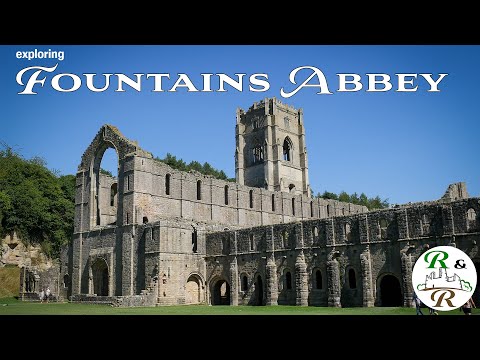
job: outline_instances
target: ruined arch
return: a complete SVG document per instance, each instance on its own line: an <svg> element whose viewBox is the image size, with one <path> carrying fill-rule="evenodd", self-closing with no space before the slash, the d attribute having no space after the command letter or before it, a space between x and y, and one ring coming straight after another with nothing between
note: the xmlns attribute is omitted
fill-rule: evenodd
<svg viewBox="0 0 480 360"><path fill-rule="evenodd" d="M93 205L91 221L91 226L98 226L115 225L117 220L118 194L118 178L119 170L118 152L113 144L106 142L98 150L92 164L90 174L91 183L90 189L91 199L95 200L90 204ZM116 156L116 167L117 171L111 174L103 173L102 162L105 157L108 150L112 149Z"/></svg>
<svg viewBox="0 0 480 360"><path fill-rule="evenodd" d="M384 307L403 306L403 300L401 284L399 278L395 274L391 273L384 273L379 276L377 280L377 302L379 306Z"/></svg>
<svg viewBox="0 0 480 360"><path fill-rule="evenodd" d="M117 219L122 219L121 209L124 189L131 179L123 172L123 166L125 159L129 156L141 156L145 158L152 158L151 154L141 149L136 143L125 138L117 128L111 125L103 125L98 132L84 153L78 167L77 180L81 180L81 186L77 190L77 194L82 196L88 203L88 207L82 210L84 219L87 221L79 225L85 230L91 229L97 226L102 226L122 223ZM100 175L100 165L106 149L112 149L117 153L118 167L117 192L115 200L118 206L110 209L113 182L102 195L102 183ZM101 203L106 199L105 208ZM102 216L102 210L104 214L109 216Z"/></svg>
<svg viewBox="0 0 480 360"><path fill-rule="evenodd" d="M96 257L92 262L90 269L90 292L99 296L109 296L109 281L110 277L109 274L109 268L106 260L101 257Z"/></svg>
<svg viewBox="0 0 480 360"><path fill-rule="evenodd" d="M197 273L191 273L187 279L185 289L185 304L198 304L204 302L204 283L202 277Z"/></svg>
<svg viewBox="0 0 480 360"><path fill-rule="evenodd" d="M227 280L223 278L217 278L211 281L211 305L230 305L230 286Z"/></svg>

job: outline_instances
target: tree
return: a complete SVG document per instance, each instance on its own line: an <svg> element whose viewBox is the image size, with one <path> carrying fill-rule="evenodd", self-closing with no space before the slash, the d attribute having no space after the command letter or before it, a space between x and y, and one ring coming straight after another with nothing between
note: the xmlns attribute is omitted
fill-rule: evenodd
<svg viewBox="0 0 480 360"><path fill-rule="evenodd" d="M100 169L100 173L106 175L111 176L109 177L114 177L112 173L111 172L111 171L101 168Z"/></svg>
<svg viewBox="0 0 480 360"><path fill-rule="evenodd" d="M39 157L27 160L4 144L4 149L0 150L0 235L15 231L24 243L35 243L40 244L48 256L58 256L61 246L68 243L73 233L75 176L71 175L58 177L46 167L46 161Z"/></svg>
<svg viewBox="0 0 480 360"><path fill-rule="evenodd" d="M378 196L373 198L369 198L362 192L359 197L356 192L350 195L344 191L341 191L339 195L325 190L323 194L317 193L316 197L318 198L338 200L343 202L347 202L355 204L360 205L366 206L369 210L389 208L389 203L387 198L383 200Z"/></svg>
<svg viewBox="0 0 480 360"><path fill-rule="evenodd" d="M173 155L171 153L167 153L164 159L157 157L155 157L155 160L162 162L168 165L174 169L182 171L189 171L193 170L203 174L208 175L221 180L227 180L225 181L236 182L235 178L229 178L223 170L219 170L215 169L212 165L207 162L204 162L203 165L197 161L192 161L188 164L185 163L183 159L178 159Z"/></svg>

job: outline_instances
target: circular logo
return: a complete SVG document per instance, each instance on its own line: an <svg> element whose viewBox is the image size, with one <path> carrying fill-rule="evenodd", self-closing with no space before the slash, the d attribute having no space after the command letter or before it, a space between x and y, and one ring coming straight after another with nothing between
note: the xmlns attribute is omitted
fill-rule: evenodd
<svg viewBox="0 0 480 360"><path fill-rule="evenodd" d="M468 255L464 252L452 246L438 246L430 249L421 255L415 263L412 274L412 283L416 296L427 306L436 310L443 311L448 311L456 309L465 304L472 296L476 286L477 280L477 275L474 264Z"/></svg>

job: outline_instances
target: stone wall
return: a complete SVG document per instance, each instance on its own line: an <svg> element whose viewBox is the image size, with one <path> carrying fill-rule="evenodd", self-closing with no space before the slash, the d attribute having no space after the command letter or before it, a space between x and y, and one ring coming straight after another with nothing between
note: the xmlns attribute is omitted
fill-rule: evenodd
<svg viewBox="0 0 480 360"><path fill-rule="evenodd" d="M397 301L396 306L411 306L411 270L417 258L429 247L444 245L456 246L467 253L478 266L480 262L480 255L477 244L480 240L480 198L469 198L447 204L443 203L382 210L361 214L317 220L307 220L299 222L212 233L207 234L207 276L210 292L214 291L215 285L220 279L229 282L231 291L231 304L256 304L261 295L263 304L301 304L306 296L309 305L326 306L381 306L390 301ZM388 286L382 298L381 289L387 283L398 284L400 298L391 300L393 290ZM258 294L258 275L262 280L262 295ZM475 211L475 220L468 219L468 212ZM274 289L268 289L265 284L273 284ZM245 276L247 286L242 288ZM235 273L235 280L230 280Z"/></svg>

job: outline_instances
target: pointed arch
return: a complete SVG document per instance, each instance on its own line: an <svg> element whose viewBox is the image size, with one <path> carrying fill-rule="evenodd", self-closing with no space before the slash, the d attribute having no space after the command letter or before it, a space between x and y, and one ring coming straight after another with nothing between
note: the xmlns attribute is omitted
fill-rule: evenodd
<svg viewBox="0 0 480 360"><path fill-rule="evenodd" d="M291 140L288 136L286 136L283 143L283 160L286 161L292 161L293 157L293 144Z"/></svg>

